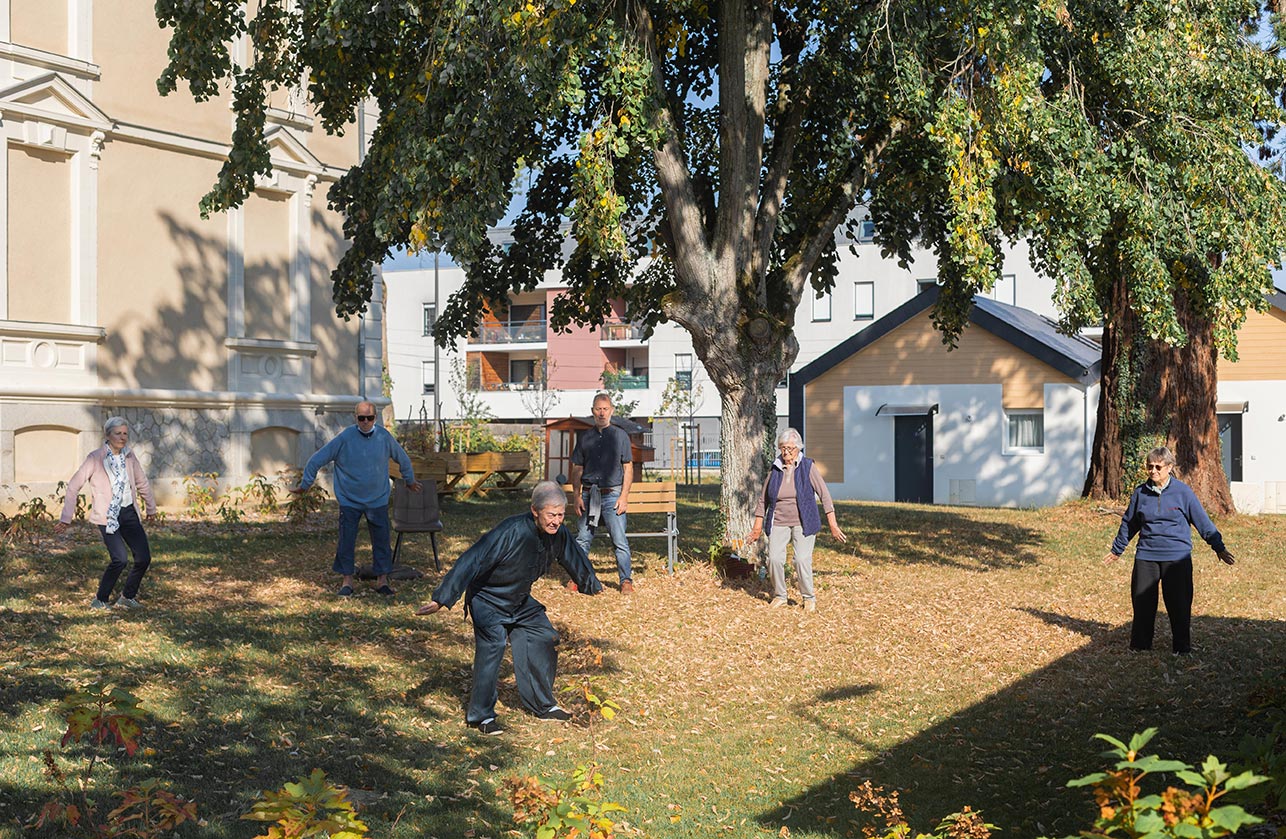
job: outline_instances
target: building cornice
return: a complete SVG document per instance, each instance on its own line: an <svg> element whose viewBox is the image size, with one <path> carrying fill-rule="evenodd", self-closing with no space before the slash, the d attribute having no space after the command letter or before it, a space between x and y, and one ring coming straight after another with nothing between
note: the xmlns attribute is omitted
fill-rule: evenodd
<svg viewBox="0 0 1286 839"><path fill-rule="evenodd" d="M98 343L105 339L106 331L103 327L43 322L0 320L0 335L15 337L56 339Z"/></svg>
<svg viewBox="0 0 1286 839"><path fill-rule="evenodd" d="M207 409L253 407L312 409L325 411L338 410L349 411L360 397L349 395L179 390L140 388L115 388L105 387L79 388L51 385L20 386L0 388L0 399L21 399L30 403L89 404L106 404L156 408L203 408ZM386 398L368 399L379 407L389 402Z"/></svg>
<svg viewBox="0 0 1286 839"><path fill-rule="evenodd" d="M231 337L225 339L225 347L237 350L315 356L318 350L318 344L314 342L305 342L267 339L245 338L235 338Z"/></svg>
<svg viewBox="0 0 1286 839"><path fill-rule="evenodd" d="M117 122L111 134L112 139L128 141L163 149L195 154L214 159L227 159L232 147L228 144L124 122ZM320 180L331 182L339 180L345 173L344 169L321 163L311 165L275 155L271 158L274 168L287 173L305 177L311 175Z"/></svg>
<svg viewBox="0 0 1286 839"><path fill-rule="evenodd" d="M97 64L18 44L0 41L0 58L5 58L24 64L48 69L86 80L97 81L101 78L101 70Z"/></svg>

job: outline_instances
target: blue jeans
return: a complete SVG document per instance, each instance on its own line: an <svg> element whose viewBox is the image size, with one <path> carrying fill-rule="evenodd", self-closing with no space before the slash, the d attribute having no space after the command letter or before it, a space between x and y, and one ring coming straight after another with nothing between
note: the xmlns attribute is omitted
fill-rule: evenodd
<svg viewBox="0 0 1286 839"><path fill-rule="evenodd" d="M378 576L388 574L392 568L392 553L390 545L390 526L387 504L371 508L340 506L339 533L333 572L351 577L355 572L355 549L359 525L362 518L366 518L372 548L374 573Z"/></svg>
<svg viewBox="0 0 1286 839"><path fill-rule="evenodd" d="M631 552L626 536L626 515L616 513L616 503L620 495L619 488L609 491L601 491L601 508L600 527L605 525L611 538L614 547L620 582L632 581L631 562ZM580 527L576 539L578 544L589 554L593 537L598 528L591 528L588 524L590 497L589 489L585 489L582 498L585 512L580 518Z"/></svg>

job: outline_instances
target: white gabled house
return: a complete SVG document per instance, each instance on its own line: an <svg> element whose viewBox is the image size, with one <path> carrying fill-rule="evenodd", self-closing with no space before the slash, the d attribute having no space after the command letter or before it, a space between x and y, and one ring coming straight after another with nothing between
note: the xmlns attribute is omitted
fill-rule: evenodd
<svg viewBox="0 0 1286 839"><path fill-rule="evenodd" d="M931 287L796 372L790 380L790 423L804 435L806 453L818 464L835 498L999 506L1046 506L1079 494L1086 474L1095 425L1100 375L1100 346L1085 338L1063 335L1049 319L1028 310L979 296L956 349L949 352L929 316L939 290Z"/></svg>

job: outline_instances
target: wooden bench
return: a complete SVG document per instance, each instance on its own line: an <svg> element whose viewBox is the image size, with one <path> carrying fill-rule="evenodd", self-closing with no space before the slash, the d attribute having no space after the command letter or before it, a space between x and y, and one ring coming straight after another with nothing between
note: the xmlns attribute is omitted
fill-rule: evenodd
<svg viewBox="0 0 1286 839"><path fill-rule="evenodd" d="M646 537L665 537L667 541L667 572L672 574L677 557L678 538L676 482L637 482L632 484L628 500L627 517L639 514L666 514L666 523L663 530L640 532L627 532L627 538ZM568 497L568 516L575 514L576 499L569 485L563 485ZM600 526L595 535L605 534L607 528Z"/></svg>

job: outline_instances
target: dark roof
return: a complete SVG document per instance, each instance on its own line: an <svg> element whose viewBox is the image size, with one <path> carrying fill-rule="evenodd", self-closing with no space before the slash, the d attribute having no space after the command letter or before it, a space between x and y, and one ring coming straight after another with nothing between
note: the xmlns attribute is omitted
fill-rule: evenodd
<svg viewBox="0 0 1286 839"><path fill-rule="evenodd" d="M652 429L648 426L637 423L632 420L614 415L611 419L612 425L621 429L630 435L642 433ZM551 418L546 421L547 426L564 423L570 420L580 423L586 428L594 427L593 417L578 417L570 416L565 418Z"/></svg>
<svg viewBox="0 0 1286 839"><path fill-rule="evenodd" d="M1099 381L1101 374L1101 347L1090 339L1061 333L1053 321L1032 311L976 295L969 316L970 324L984 329L1084 385ZM937 300L939 289L933 285L792 374L789 381L789 417L792 426L799 429L803 420L803 391L807 384L915 317L930 309Z"/></svg>

